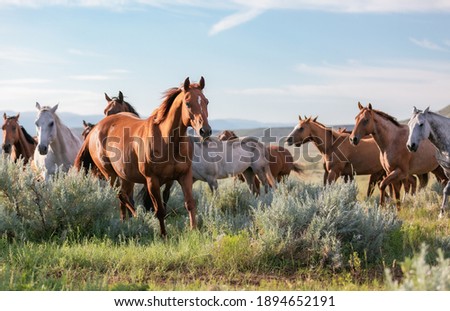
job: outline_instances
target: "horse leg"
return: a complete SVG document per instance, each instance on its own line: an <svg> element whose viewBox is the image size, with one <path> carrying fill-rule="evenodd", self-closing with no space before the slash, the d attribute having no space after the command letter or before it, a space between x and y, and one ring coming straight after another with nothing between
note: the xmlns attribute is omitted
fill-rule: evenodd
<svg viewBox="0 0 450 311"><path fill-rule="evenodd" d="M402 184L401 180L396 182L393 182L392 185L394 189L395 198L397 211L401 210L400 209L400 203L401 205L400 196L400 192Z"/></svg>
<svg viewBox="0 0 450 311"><path fill-rule="evenodd" d="M382 180L385 173L383 170L376 173L370 175L368 188L367 191L367 197L369 197L373 194L376 184Z"/></svg>
<svg viewBox="0 0 450 311"><path fill-rule="evenodd" d="M242 175L250 190L255 196L258 196L259 194L259 189L256 189L254 181L256 176L252 169L246 169L242 174Z"/></svg>
<svg viewBox="0 0 450 311"><path fill-rule="evenodd" d="M208 185L210 189L213 194L217 191L218 187L218 183L217 179L211 178L210 177L207 181Z"/></svg>
<svg viewBox="0 0 450 311"><path fill-rule="evenodd" d="M163 203L166 208L168 202L170 198L170 194L171 188L174 182L173 180L170 181L165 184L165 186L163 192Z"/></svg>
<svg viewBox="0 0 450 311"><path fill-rule="evenodd" d="M185 204L185 208L187 209L189 215L190 223L190 228L194 230L197 226L196 217L196 208L195 201L193 197L193 192L192 188L193 186L193 181L192 170L189 170L186 174L181 176L178 180L183 192Z"/></svg>
<svg viewBox="0 0 450 311"><path fill-rule="evenodd" d="M443 190L443 200L440 211L439 216L439 218L442 218L444 215L445 208L447 205L448 199L448 195L450 195L450 181L448 181L447 184Z"/></svg>
<svg viewBox="0 0 450 311"><path fill-rule="evenodd" d="M334 182L339 178L340 174L340 172L338 172L334 169L331 169L328 174L328 184L332 184Z"/></svg>
<svg viewBox="0 0 450 311"><path fill-rule="evenodd" d="M136 212L132 203L130 199L130 195L132 194L134 187L134 183L131 183L125 180L121 179L120 186L119 194L120 206L120 217L122 221L126 218L127 210L131 213L131 215L135 217L136 216Z"/></svg>
<svg viewBox="0 0 450 311"><path fill-rule="evenodd" d="M380 185L381 196L380 199L380 205L384 205L385 201L385 191L386 187L390 185L392 182L397 181L400 175L401 171L398 169L395 170L390 172L382 181Z"/></svg>
<svg viewBox="0 0 450 311"><path fill-rule="evenodd" d="M157 178L147 177L146 182L147 180L147 186L148 192L152 201L155 212L155 215L159 221L160 225L160 230L161 236L166 236L166 231L164 222L165 214L165 210L164 205L161 198L161 193L159 180Z"/></svg>

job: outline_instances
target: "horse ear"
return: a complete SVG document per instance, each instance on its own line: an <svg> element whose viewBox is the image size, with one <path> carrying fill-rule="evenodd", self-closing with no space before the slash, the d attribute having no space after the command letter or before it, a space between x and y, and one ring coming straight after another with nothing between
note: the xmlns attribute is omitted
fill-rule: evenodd
<svg viewBox="0 0 450 311"><path fill-rule="evenodd" d="M5 121L6 119L7 121L7 116L5 112L3 116Z"/></svg>
<svg viewBox="0 0 450 311"><path fill-rule="evenodd" d="M190 82L189 77L187 77L184 82L183 88L184 86L184 91L188 91L190 86Z"/></svg>
<svg viewBox="0 0 450 311"><path fill-rule="evenodd" d="M318 117L317 115L312 121L315 122L316 122L316 121Z"/></svg>
<svg viewBox="0 0 450 311"><path fill-rule="evenodd" d="M106 93L105 91L104 96L105 94L105 98L108 102L112 100L111 99Z"/></svg>
<svg viewBox="0 0 450 311"><path fill-rule="evenodd" d="M205 80L203 76L201 76L199 83L201 91L202 90L203 90L205 86Z"/></svg>
<svg viewBox="0 0 450 311"><path fill-rule="evenodd" d="M88 126L85 120L83 120L83 126L86 127Z"/></svg>
<svg viewBox="0 0 450 311"><path fill-rule="evenodd" d="M372 106L370 102L368 105L368 109L371 110L372 110Z"/></svg>
<svg viewBox="0 0 450 311"><path fill-rule="evenodd" d="M53 113L55 113L57 109L59 104L57 104L49 110Z"/></svg>
<svg viewBox="0 0 450 311"><path fill-rule="evenodd" d="M41 107L39 103L37 101L36 103L36 107L39 112L41 109Z"/></svg>
<svg viewBox="0 0 450 311"><path fill-rule="evenodd" d="M424 111L423 113L425 114L429 112L430 107L428 106Z"/></svg>
<svg viewBox="0 0 450 311"><path fill-rule="evenodd" d="M358 102L358 108L361 110L365 108L360 104L362 103Z"/></svg>
<svg viewBox="0 0 450 311"><path fill-rule="evenodd" d="M299 117L299 121L302 121L302 119L301 115L297 116Z"/></svg>
<svg viewBox="0 0 450 311"><path fill-rule="evenodd" d="M417 114L419 111L414 105L413 108L413 114Z"/></svg>
<svg viewBox="0 0 450 311"><path fill-rule="evenodd" d="M119 92L119 96L118 94L119 101L122 101L123 103L123 94L120 90Z"/></svg>
<svg viewBox="0 0 450 311"><path fill-rule="evenodd" d="M20 116L20 112L15 116L16 122L18 120Z"/></svg>

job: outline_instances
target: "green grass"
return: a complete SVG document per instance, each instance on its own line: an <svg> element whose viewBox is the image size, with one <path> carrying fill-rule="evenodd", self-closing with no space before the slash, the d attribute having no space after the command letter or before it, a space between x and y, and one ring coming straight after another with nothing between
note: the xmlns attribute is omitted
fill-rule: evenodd
<svg viewBox="0 0 450 311"><path fill-rule="evenodd" d="M376 198L364 199L367 183L362 176L357 178L356 184L345 185L340 182L326 190L321 187L321 172L316 164L310 164L312 169L301 180L293 176L277 190L254 198L244 184L228 179L220 182L218 194L212 195L206 184L198 182L193 187L198 210L199 229L190 231L180 187L174 187L168 206L167 228L169 235L165 238L159 237L157 222L153 216L140 211L137 218L122 222L118 221L118 209L115 191L95 180L72 173L57 180L51 185L56 192L40 194L41 201L37 202L31 191L20 185L33 185L35 181L26 178L28 172L16 173L22 169L0 161L0 169L9 174L20 174L20 183L9 184L5 173L0 178L0 189L3 195L0 199L0 290L373 290L412 289L426 273L433 274L432 282L427 283L426 289L448 289L447 274L445 258L450 257L450 218L437 219L441 198L433 184L413 197L407 195L400 213L396 213L393 206L377 207ZM43 192L50 191L42 185L35 185ZM16 212L18 208L21 212L19 218Z"/></svg>

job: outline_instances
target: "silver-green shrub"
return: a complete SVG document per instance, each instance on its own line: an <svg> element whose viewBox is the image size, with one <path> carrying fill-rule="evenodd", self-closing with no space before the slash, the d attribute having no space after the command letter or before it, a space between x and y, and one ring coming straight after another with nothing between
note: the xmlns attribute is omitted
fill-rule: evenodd
<svg viewBox="0 0 450 311"><path fill-rule="evenodd" d="M108 236L114 239L121 237L133 237L152 232L153 228L151 221L147 221L143 218L124 223L119 222L117 191L104 181L98 179L90 174L84 174L73 169L66 173L59 173L46 183L37 179L37 175L30 166L24 166L22 162L15 163L3 157L0 161L0 220L0 233L23 240L44 240L52 238L63 240L67 237L76 239L95 236L99 237Z"/></svg>
<svg viewBox="0 0 450 311"><path fill-rule="evenodd" d="M400 224L394 213L387 210L382 210L375 206L366 206L366 203L359 203L356 199L358 192L355 182L347 184L339 182L325 188L318 185L310 185L298 182L295 186L289 183L285 185L281 184L278 189L274 192L272 202L267 206L260 204L254 213L255 231L265 250L269 253L275 253L283 257L302 261L307 265L320 265L329 264L336 268L345 265L347 257L355 252L360 256L372 262L380 258L383 240L389 232L398 228Z"/></svg>
<svg viewBox="0 0 450 311"><path fill-rule="evenodd" d="M427 246L422 244L420 252L411 258L406 259L401 265L403 275L403 279L399 282L398 280L394 280L390 269L386 269L386 283L389 290L430 291L437 291L439 290L446 291L450 290L450 258L445 259L442 250L438 249L438 254L435 265L428 264L426 260L427 254Z"/></svg>

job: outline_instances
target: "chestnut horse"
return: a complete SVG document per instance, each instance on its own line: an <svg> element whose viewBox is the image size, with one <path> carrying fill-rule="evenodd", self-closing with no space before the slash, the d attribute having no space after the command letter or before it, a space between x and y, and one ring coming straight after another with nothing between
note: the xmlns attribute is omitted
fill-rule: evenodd
<svg viewBox="0 0 450 311"><path fill-rule="evenodd" d="M277 182L281 182L283 179L288 177L292 171L298 174L304 173L302 169L299 165L294 163L294 160L291 153L285 148L281 146L272 145L266 147L266 156L269 162L270 171ZM222 141L238 139L239 138L234 131L229 130L225 130L220 134L218 135L218 139ZM260 188L260 182L256 177L254 180L254 186L258 193ZM239 180L244 180L243 176L239 175Z"/></svg>
<svg viewBox="0 0 450 311"><path fill-rule="evenodd" d="M397 209L400 209L400 190L402 183L407 183L410 175L420 175L432 172L439 181L446 180L445 174L442 169L438 164L435 157L435 149L429 140L425 140L421 145L418 152L413 154L407 151L406 144L409 133L409 129L407 125L402 125L393 117L381 111L373 109L371 104L364 108L359 102L358 105L360 111L356 118L356 124L350 136L350 142L355 146L359 144L364 136L371 135L375 141L380 151L380 161L387 175L380 184L381 195L380 202L383 205L385 200L384 191L391 183L393 186Z"/></svg>
<svg viewBox="0 0 450 311"><path fill-rule="evenodd" d="M3 141L2 148L5 154L10 154L13 161L17 161L20 157L23 158L24 164L25 164L32 160L35 148L36 148L37 144L36 140L31 136L27 132L18 122L20 114L13 116L8 117L4 112L4 123L2 127L3 133Z"/></svg>
<svg viewBox="0 0 450 311"><path fill-rule="evenodd" d="M287 141L288 145L294 145L298 147L307 142L313 142L321 154L323 159L325 172L324 180L324 184L329 184L335 181L341 176L349 176L352 181L354 175L371 175L367 192L368 197L372 194L377 181L383 177L384 171L379 159L379 151L375 142L372 138L367 138L363 139L361 145L356 148L350 144L348 137L351 135L343 129L336 131L318 122L317 117L313 119L299 116L299 123L288 136Z"/></svg>
<svg viewBox="0 0 450 311"><path fill-rule="evenodd" d="M159 222L161 235L166 235L164 219L165 215L165 209L161 199L160 186L173 180L177 180L182 189L186 208L189 214L191 228L196 228L196 209L192 191L193 178L191 166L192 162L193 146L187 134L188 127L193 127L198 134L204 139L211 135L211 128L208 122L208 101L202 92L206 83L203 76L198 83L190 83L189 78L185 79L183 87L169 89L166 93L162 104L146 119L140 119L130 114L121 113L108 116L101 120L93 129L84 142L75 162L75 166L80 169L91 164L95 165L101 172L105 178L110 180L113 185L118 179L120 183L119 195L121 220L125 218L127 209L135 216L135 209L130 200L135 183L146 184L149 193Z"/></svg>

